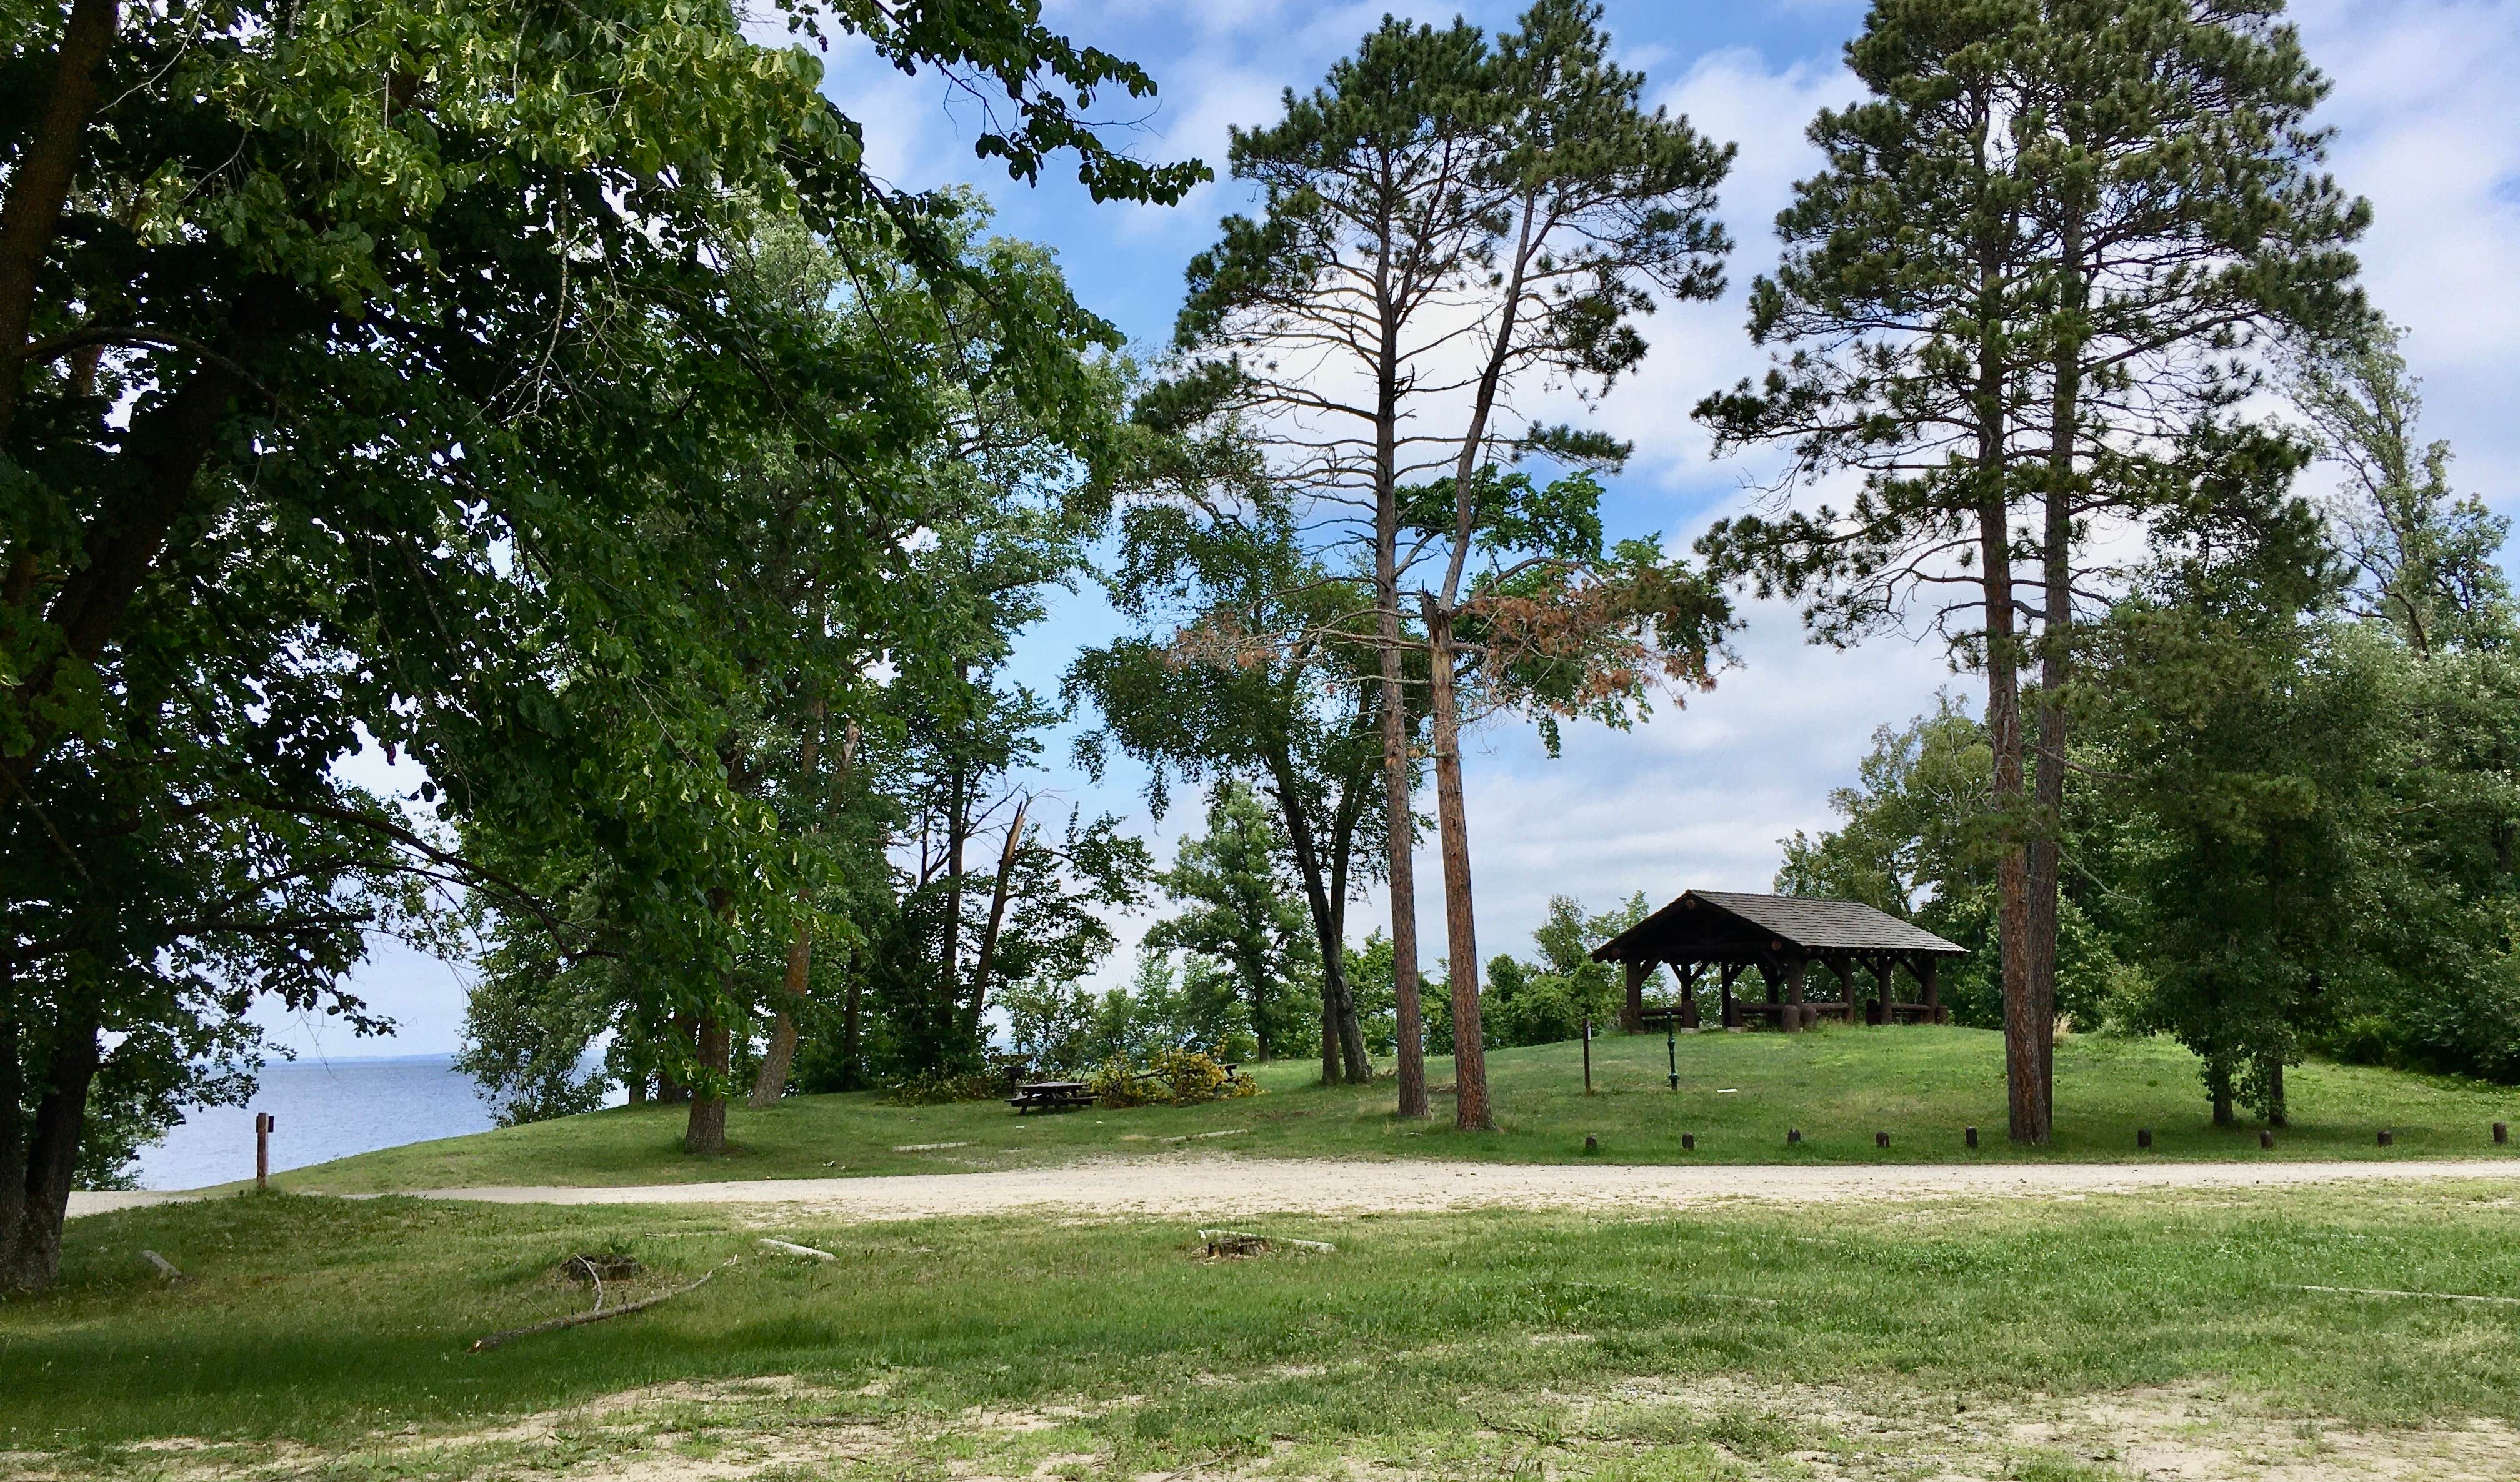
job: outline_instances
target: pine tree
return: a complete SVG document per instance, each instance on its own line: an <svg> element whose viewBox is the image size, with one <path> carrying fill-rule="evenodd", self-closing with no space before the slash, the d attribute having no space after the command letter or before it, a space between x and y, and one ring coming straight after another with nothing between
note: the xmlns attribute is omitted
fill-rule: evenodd
<svg viewBox="0 0 2520 1482"><path fill-rule="evenodd" d="M2122 580L2108 561L2156 517L2212 497L2204 466L2228 446L2217 425L2258 382L2251 357L2266 331L2344 324L2361 312L2348 247L2368 214L2314 170L2324 143L2306 115L2326 88L2272 4L2139 0L1881 0L1847 57L1871 98L1820 115L1809 132L1828 159L1779 217L1785 259L1751 294L1754 337L1794 348L1757 388L1748 382L1700 406L1725 446L1775 439L1792 448L1791 478L1853 468L1866 481L1848 506L1764 513L1724 522L1703 543L1720 563L1769 593L1802 598L1814 636L1837 644L1920 620L1987 677L1994 812L2010 835L1999 867L2011 1137L2042 1144L2051 1136L2055 943L2070 705L2082 606Z"/></svg>

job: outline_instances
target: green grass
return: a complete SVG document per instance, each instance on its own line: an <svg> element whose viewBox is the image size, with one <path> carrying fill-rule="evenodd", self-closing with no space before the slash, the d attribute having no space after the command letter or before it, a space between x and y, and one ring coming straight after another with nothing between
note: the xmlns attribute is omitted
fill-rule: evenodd
<svg viewBox="0 0 2520 1482"><path fill-rule="evenodd" d="M791 1098L774 1110L731 1110L729 1155L699 1160L680 1151L680 1108L626 1108L371 1153L276 1176L278 1187L300 1191L362 1192L506 1185L605 1185L949 1171L1044 1165L1087 1155L1230 1151L1246 1156L1468 1158L1504 1162L1572 1162L1592 1135L1604 1162L1943 1162L2014 1159L2119 1160L2134 1157L2136 1128L2153 1129L2155 1159L2495 1157L2490 1123L2520 1120L2520 1091L2482 1084L2314 1061L2289 1074L2293 1124L2263 1153L2252 1129L2212 1129L2191 1055L2167 1041L2080 1035L2057 1047L2057 1139L2049 1149L2017 1149L2006 1143L2000 1036L1990 1031L1909 1026L1892 1029L1837 1028L1802 1035L1708 1033L1680 1039L1681 1091L1669 1090L1662 1037L1608 1035L1594 1045L1596 1096L1583 1095L1580 1043L1497 1052L1489 1058L1499 1133L1466 1137L1451 1130L1449 1098L1438 1096L1433 1122L1405 1123L1391 1116L1392 1086L1319 1088L1305 1062L1258 1067L1266 1095L1189 1108L1155 1107L1016 1118L999 1101L901 1107L871 1095ZM1962 1147L1965 1125L1982 1129L1978 1152ZM1448 1085L1450 1062L1430 1061L1430 1078ZM2377 1148L2375 1131L2393 1130L2395 1147ZM959 1143L965 1146L899 1152L903 1146ZM1872 1145L1876 1130L1893 1135L1886 1152ZM1697 1151L1683 1153L1682 1134L1696 1134Z"/></svg>
<svg viewBox="0 0 2520 1482"><path fill-rule="evenodd" d="M692 1208L518 1207L241 1196L73 1221L58 1288L0 1303L0 1444L126 1470L132 1443L172 1436L310 1446L343 1461L407 1427L443 1434L649 1384L791 1373L816 1386L816 1426L951 1417L1016 1407L1070 1406L1059 1431L1126 1475L1239 1457L1338 1456L1402 1443L1415 1457L1636 1432L1704 1460L1852 1443L1788 1408L1655 1409L1626 1384L1704 1398L1828 1385L1898 1414L2192 1385L2233 1405L2376 1424L2520 1416L2520 1308L2318 1295L2285 1282L2520 1294L2513 1184L1842 1206L1596 1218L1526 1212L1267 1220L1269 1232L1331 1239L1336 1253L1202 1261L1189 1222L992 1220L840 1226L801 1218L767 1229L840 1255L835 1265L768 1256L735 1215ZM584 1306L587 1296L550 1274L569 1252L613 1245L638 1255L658 1286L742 1257L708 1285L652 1311L474 1355L466 1346L482 1333ZM2112 1475L2070 1457L2022 1452L2008 1476L2092 1479ZM188 1274L170 1287L141 1263L142 1246L163 1252ZM706 1444L707 1428L675 1422L676 1445Z"/></svg>

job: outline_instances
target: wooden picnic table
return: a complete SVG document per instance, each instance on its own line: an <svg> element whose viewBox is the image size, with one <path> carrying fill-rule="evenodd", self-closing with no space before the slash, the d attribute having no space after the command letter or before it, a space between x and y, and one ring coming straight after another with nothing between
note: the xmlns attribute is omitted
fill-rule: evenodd
<svg viewBox="0 0 2520 1482"><path fill-rule="evenodd" d="M1032 1109L1052 1111L1090 1107L1096 1099L1084 1081L1063 1080L1027 1083L1018 1086L1016 1094L1007 1100L1019 1116Z"/></svg>

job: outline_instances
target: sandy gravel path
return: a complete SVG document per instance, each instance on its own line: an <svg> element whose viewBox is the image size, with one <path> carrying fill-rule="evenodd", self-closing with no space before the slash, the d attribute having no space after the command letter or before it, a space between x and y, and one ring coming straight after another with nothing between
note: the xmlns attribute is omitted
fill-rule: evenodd
<svg viewBox="0 0 2520 1482"><path fill-rule="evenodd" d="M1313 1212L1337 1213L1431 1211L1481 1207L1618 1209L1679 1207L1724 1200L1805 1203L1946 1196L2058 1196L2099 1191L2251 1189L2340 1183L2520 1178L2520 1161L2327 1162L1855 1166L1806 1165L1620 1166L1215 1157L1092 1160L1062 1167L985 1172L614 1187L496 1187L421 1190L422 1197L511 1203L781 1206L843 1220L890 1220L1045 1209L1087 1214L1191 1216ZM72 1215L185 1197L179 1194L72 1194Z"/></svg>
<svg viewBox="0 0 2520 1482"><path fill-rule="evenodd" d="M2105 1190L2259 1188L2380 1180L2520 1179L2520 1162L2349 1162L1995 1165L1975 1166L1604 1166L1204 1157L1092 1161L1067 1167L972 1173L681 1185L668 1187L430 1190L424 1196L508 1202L605 1203L689 1203L797 1206L843 1219L884 1220L1047 1208L1085 1213L1193 1216L1256 1213L1423 1211L1479 1207L1627 1208L1682 1206L1730 1199L1799 1203L1947 1195L2043 1196Z"/></svg>

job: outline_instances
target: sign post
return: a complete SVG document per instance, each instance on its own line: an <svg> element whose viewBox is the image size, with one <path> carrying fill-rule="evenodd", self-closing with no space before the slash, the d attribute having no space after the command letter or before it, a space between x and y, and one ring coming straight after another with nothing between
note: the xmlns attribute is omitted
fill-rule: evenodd
<svg viewBox="0 0 2520 1482"><path fill-rule="evenodd" d="M268 1113L256 1113L255 1125L256 1141L256 1180L257 1191L267 1191L269 1165L269 1137L276 1127L276 1118Z"/></svg>

